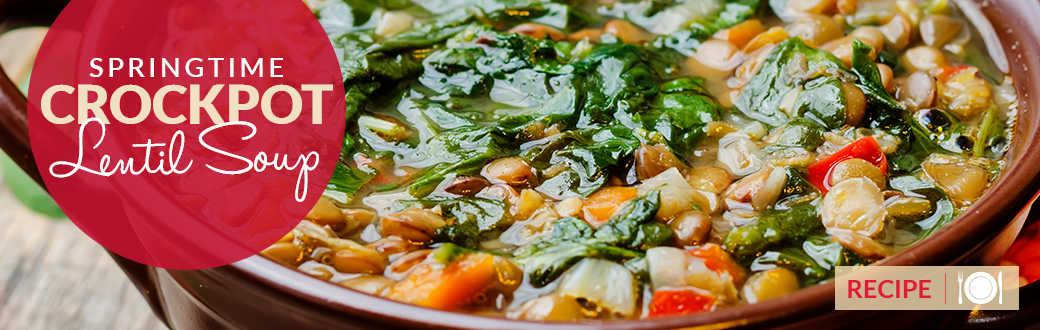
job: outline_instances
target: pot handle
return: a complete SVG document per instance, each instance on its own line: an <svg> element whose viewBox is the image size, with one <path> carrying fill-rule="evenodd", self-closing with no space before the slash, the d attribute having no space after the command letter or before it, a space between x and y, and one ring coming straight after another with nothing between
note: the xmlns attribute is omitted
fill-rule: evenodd
<svg viewBox="0 0 1040 330"><path fill-rule="evenodd" d="M27 102L25 97L8 77L0 65L0 148L24 171L39 184L43 186L42 178L35 165L35 160L31 152L28 134L27 121ZM0 4L0 33L19 27L30 26L48 26L52 21L40 20L30 20L22 19L17 10L17 2L8 1Z"/></svg>
<svg viewBox="0 0 1040 330"><path fill-rule="evenodd" d="M24 171L42 187L46 189L31 150L27 122L27 99L8 77L0 65L0 148ZM0 33L21 27L40 26L50 26L62 11L69 0L0 0ZM109 251L110 255L144 297L156 316L165 323L167 323L151 267L129 260Z"/></svg>

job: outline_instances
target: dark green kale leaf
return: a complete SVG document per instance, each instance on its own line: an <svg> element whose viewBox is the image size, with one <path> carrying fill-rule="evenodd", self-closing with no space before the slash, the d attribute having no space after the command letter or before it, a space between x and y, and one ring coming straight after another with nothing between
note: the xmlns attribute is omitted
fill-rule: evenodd
<svg viewBox="0 0 1040 330"><path fill-rule="evenodd" d="M796 88L803 88L798 97L793 113L795 117L804 116L830 129L838 128L845 124L845 105L841 82L852 82L863 91L867 99L867 112L861 126L882 130L900 138L901 142L900 149L889 157L893 170L904 173L912 172L931 153L946 153L929 131L914 119L909 112L884 89L877 66L870 56L871 46L855 41L851 70L829 52L808 47L798 38L792 38L779 44L766 60L761 69L748 84L735 102L735 107L746 115L771 127L780 127L792 118L780 108L782 98Z"/></svg>
<svg viewBox="0 0 1040 330"><path fill-rule="evenodd" d="M811 234L823 229L822 221L818 212L819 202L810 202L791 205L786 209L778 208L764 220L772 223L775 229L781 231L785 240L796 243L804 240Z"/></svg>
<svg viewBox="0 0 1040 330"><path fill-rule="evenodd" d="M474 124L495 126L501 135L522 139L528 131L537 133L552 125L569 122L576 112L579 100L578 92L570 83L572 67L566 64L552 41L540 40L517 34L498 33L486 26L467 30L464 37L458 38L446 48L434 52L423 62L424 70L419 79L422 88L415 91L435 101L425 101L427 108L444 111L436 115L440 118L447 118L446 113L452 113L469 121Z"/></svg>
<svg viewBox="0 0 1040 330"><path fill-rule="evenodd" d="M430 0L417 3L425 10L436 15L457 16L461 13L478 12L481 20L503 26L513 26L523 23L532 22L546 25L559 29L564 29L577 27L584 23L579 14L571 10L567 3L557 3L560 1L534 0Z"/></svg>
<svg viewBox="0 0 1040 330"><path fill-rule="evenodd" d="M464 87L462 91L451 93L451 96L474 96L486 94L486 89L473 89L474 85L481 84L490 89L493 79L500 89L509 86L514 88L521 86L528 88L530 92L538 92L547 93L546 85L549 71L535 69L559 66L560 62L555 46L551 41L539 40L517 34L500 33L486 26L480 26L466 30L465 34L446 47L429 54L424 63L424 70L419 82L436 94L432 96L452 91L448 87L455 86ZM543 88L536 90L539 80ZM544 99L546 95L536 95ZM518 105L519 108L531 105ZM546 64L548 61L555 65Z"/></svg>
<svg viewBox="0 0 1040 330"><path fill-rule="evenodd" d="M589 257L620 262L636 258L645 257L644 253L634 251L599 243L579 244L568 242L545 249L540 253L535 253L527 255L518 255L513 260L520 265L522 269L530 275L532 284L539 287L545 286L557 278L565 271L569 269L583 259ZM580 219L568 218L580 221Z"/></svg>
<svg viewBox="0 0 1040 330"><path fill-rule="evenodd" d="M485 55L483 50L478 48L449 48L431 53L423 62L423 72L418 81L436 94L446 94L452 96L469 96L485 92L489 86L489 77L478 72L474 69L478 60Z"/></svg>
<svg viewBox="0 0 1040 330"><path fill-rule="evenodd" d="M432 131L443 131L455 129L467 126L473 126L477 125L472 115L451 110L442 102L419 99L411 99L412 105L414 109L419 111L427 121L416 124L430 124ZM409 109L405 111L410 111L413 109Z"/></svg>
<svg viewBox="0 0 1040 330"><path fill-rule="evenodd" d="M530 275L532 283L537 286L545 286L583 258L595 258L621 262L642 257L649 248L671 244L673 237L672 231L665 225L655 221L654 216L659 208L660 202L659 193L655 191L645 196L633 200L599 229L594 229L581 219L571 217L558 220L553 223L552 236L538 240L515 251L514 260L522 269Z"/></svg>
<svg viewBox="0 0 1040 330"><path fill-rule="evenodd" d="M436 22L432 24L426 24L416 28L408 30L393 36L386 40L368 49L369 52L397 52L421 49L427 49L442 43L467 29L473 23L477 20L473 15L465 15L455 19L449 19Z"/></svg>
<svg viewBox="0 0 1040 330"><path fill-rule="evenodd" d="M776 205L776 209L786 209L791 207L791 205L809 202L821 196L819 189L814 185L797 169L793 167L786 167L787 180Z"/></svg>
<svg viewBox="0 0 1040 330"><path fill-rule="evenodd" d="M518 108L529 108L539 106L544 104L551 100L552 96L550 93L546 74L530 69L524 69L513 73L506 74L504 79L495 79L493 86L489 93L491 100L497 103Z"/></svg>
<svg viewBox="0 0 1040 330"><path fill-rule="evenodd" d="M509 116L501 119L496 122L497 129L507 136L512 136L521 137L526 130L530 127L540 128L550 126L554 124L568 122L573 116L577 107L578 98L577 91L572 87L567 87L554 94L544 103L532 108L525 110L508 112Z"/></svg>
<svg viewBox="0 0 1040 330"><path fill-rule="evenodd" d="M513 26L529 22L537 23L563 30L577 28L585 23L580 16L572 11L568 5L545 1L513 1L492 2L496 5L482 7L487 19L498 24L509 26Z"/></svg>
<svg viewBox="0 0 1040 330"><path fill-rule="evenodd" d="M660 206L659 192L654 191L643 198L639 198L634 200L616 214L594 233L592 240L631 250L644 251L670 242L673 234L669 227L653 220Z"/></svg>
<svg viewBox="0 0 1040 330"><path fill-rule="evenodd" d="M378 84L369 83L371 84L359 84L353 85L346 89L345 97L346 107L346 113L345 117L348 122L353 121L358 114L362 112L364 105L369 102L369 94L376 88L378 88Z"/></svg>
<svg viewBox="0 0 1040 330"><path fill-rule="evenodd" d="M767 251L754 260L754 264L769 265L773 265L782 268L788 269L799 275L804 285L809 285L821 282L833 276L829 268L821 264L801 249L796 246L790 246L777 250Z"/></svg>
<svg viewBox="0 0 1040 330"><path fill-rule="evenodd" d="M687 77L672 80L662 85L661 88L661 93L672 93L691 92L702 95L711 95L704 87L705 78Z"/></svg>
<svg viewBox="0 0 1040 330"><path fill-rule="evenodd" d="M475 21L475 17L471 14L453 20L441 21L405 31L381 42L376 42L373 30L375 25L367 25L339 34L330 33L334 48L341 61L341 68L345 86L364 83L377 83L391 85L398 81L416 76L423 70L422 62L430 48L442 43L466 29Z"/></svg>

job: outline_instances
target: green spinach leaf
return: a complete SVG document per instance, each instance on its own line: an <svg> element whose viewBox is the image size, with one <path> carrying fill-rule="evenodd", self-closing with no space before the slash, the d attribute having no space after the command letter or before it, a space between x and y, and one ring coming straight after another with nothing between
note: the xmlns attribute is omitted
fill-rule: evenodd
<svg viewBox="0 0 1040 330"><path fill-rule="evenodd" d="M607 181L612 168L629 163L635 150L640 147L640 142L627 127L613 126L598 130L584 130L577 133L562 135L541 148L529 150L526 154L532 160L544 159L549 147L560 148L550 153L549 164L567 166L565 171L543 182L536 190L555 198L576 197L584 197L600 189Z"/></svg>
<svg viewBox="0 0 1040 330"><path fill-rule="evenodd" d="M474 197L460 198L432 197L416 201L398 202L397 209L403 209L417 205L421 205L424 208L440 207L449 225L439 228L433 238L434 242L450 242L469 249L479 249L481 241L496 238L510 223L510 216L508 212L508 206L502 201Z"/></svg>
<svg viewBox="0 0 1040 330"><path fill-rule="evenodd" d="M714 17L693 22L686 28L659 38L652 43L653 47L660 49L670 49L687 56L692 56L701 43L710 38L717 32L741 23L754 16L761 6L762 0L729 0L724 3L724 8ZM655 12L647 12L648 15Z"/></svg>
<svg viewBox="0 0 1040 330"><path fill-rule="evenodd" d="M583 258L597 258L620 262L642 257L649 248L671 244L673 237L672 231L665 225L655 221L654 216L660 205L659 193L655 191L645 196L633 200L599 229L594 229L581 219L571 217L558 220L553 223L552 236L534 242L515 251L514 260L525 272L529 273L532 283L537 286L545 286Z"/></svg>
<svg viewBox="0 0 1040 330"><path fill-rule="evenodd" d="M846 122L847 104L843 85L840 80L834 77L821 77L805 83L804 88L798 96L794 108L795 115L811 119L828 129L836 129L842 127Z"/></svg>
<svg viewBox="0 0 1040 330"><path fill-rule="evenodd" d="M754 261L752 267L761 267L759 265L773 265L791 270L800 275L804 285L811 285L833 279L837 266L849 266L866 265L870 263L837 243L832 241L829 236L814 236L807 239L800 245L789 246L781 249L768 251Z"/></svg>
<svg viewBox="0 0 1040 330"><path fill-rule="evenodd" d="M735 228L726 236L722 246L738 260L747 263L760 256L770 248L778 246L785 242L793 244L798 244L805 240L807 236L822 229L822 222L818 213L818 200L791 205L786 209L777 209L764 212L758 220L749 224Z"/></svg>
<svg viewBox="0 0 1040 330"><path fill-rule="evenodd" d="M908 175L897 177L890 180L890 186L894 189L898 190L910 196L917 196L925 198L932 202L933 210L932 214L926 218L916 222L915 224L920 230L918 241L923 240L955 219L959 214L957 208L943 190L924 180L915 175Z"/></svg>
<svg viewBox="0 0 1040 330"><path fill-rule="evenodd" d="M413 179L408 192L417 197L427 196L439 184L447 178L457 175L476 173L485 165L492 160L509 154L509 143L502 137L494 133L491 127L469 126L443 132L435 136L426 144L423 163L430 164L423 172Z"/></svg>
<svg viewBox="0 0 1040 330"><path fill-rule="evenodd" d="M721 107L707 94L701 93L700 86L691 87L681 90L677 83L670 82L663 85L673 92L663 92L658 95L651 109L640 116L647 130L661 134L672 149L682 156L690 155L706 136L706 124L720 119Z"/></svg>
<svg viewBox="0 0 1040 330"><path fill-rule="evenodd" d="M814 49L806 45L801 39L796 37L780 43L767 58L758 72L745 87L735 102L735 107L742 113L771 127L778 127L784 125L790 117L780 108L782 99L789 93L796 89L801 88L809 81L823 77L831 77L846 80L851 78L842 61L827 51ZM805 98L800 107L818 110L821 124L829 127L844 124L844 107L840 112L841 116L836 115L833 109L824 109L828 104L813 105L812 102L826 102L828 101ZM832 94L822 90L818 98ZM825 80L810 87L832 83ZM834 85L828 85L830 90ZM840 124L837 121L840 117Z"/></svg>
<svg viewBox="0 0 1040 330"><path fill-rule="evenodd" d="M577 125L580 128L594 128L612 124L620 117L630 118L654 97L659 90L660 76L651 63L653 56L643 48L627 44L601 44L589 56L574 64L576 74L584 79L574 81L575 87L586 92ZM634 128L635 124L629 123L628 128Z"/></svg>
<svg viewBox="0 0 1040 330"><path fill-rule="evenodd" d="M816 148L824 142L823 135L826 129L817 122L803 117L794 117L784 127L778 140L777 145L788 147L800 147L808 150L812 150Z"/></svg>
<svg viewBox="0 0 1040 330"><path fill-rule="evenodd" d="M351 198L358 190L372 179L374 175L348 165L342 162L338 162L326 189L343 193Z"/></svg>
<svg viewBox="0 0 1040 330"><path fill-rule="evenodd" d="M947 151L934 141L929 131L913 118L911 114L883 88L877 66L870 57L871 47L857 40L853 44L852 71L858 78L857 86L863 90L867 98L868 103L867 112L864 119L865 126L876 129L880 129L900 138L902 142L898 151L888 158L894 171L906 173L918 168L921 162L933 153L947 153Z"/></svg>

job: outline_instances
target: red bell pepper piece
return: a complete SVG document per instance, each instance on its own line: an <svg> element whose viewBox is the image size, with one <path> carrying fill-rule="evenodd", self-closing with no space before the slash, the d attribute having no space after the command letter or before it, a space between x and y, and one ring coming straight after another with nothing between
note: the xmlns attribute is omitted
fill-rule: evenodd
<svg viewBox="0 0 1040 330"><path fill-rule="evenodd" d="M675 289L671 290L659 290L655 292L649 309L649 317L692 314L711 310L715 303L716 299L708 293L692 289Z"/></svg>
<svg viewBox="0 0 1040 330"><path fill-rule="evenodd" d="M874 137L864 137L850 144L829 157L814 164L808 167L808 180L824 193L828 192L830 188L830 174L835 165L846 160L856 158L865 160L873 164L879 168L883 174L887 174L887 159Z"/></svg>

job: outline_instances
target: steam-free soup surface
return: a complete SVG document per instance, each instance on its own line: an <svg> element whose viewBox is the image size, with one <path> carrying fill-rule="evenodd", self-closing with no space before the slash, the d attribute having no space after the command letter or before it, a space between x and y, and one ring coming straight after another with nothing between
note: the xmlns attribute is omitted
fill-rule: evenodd
<svg viewBox="0 0 1040 330"><path fill-rule="evenodd" d="M308 0L341 55L349 120L340 163L325 195L298 227L262 254L308 274L366 293L431 308L531 320L633 319L704 312L776 298L833 278L835 266L872 264L930 236L981 197L1001 170L1016 112L1012 81L994 65L971 21L945 0L688 0L620 1L452 0Z"/></svg>

